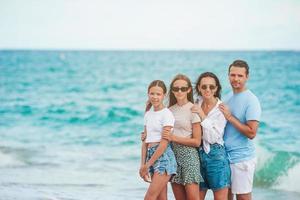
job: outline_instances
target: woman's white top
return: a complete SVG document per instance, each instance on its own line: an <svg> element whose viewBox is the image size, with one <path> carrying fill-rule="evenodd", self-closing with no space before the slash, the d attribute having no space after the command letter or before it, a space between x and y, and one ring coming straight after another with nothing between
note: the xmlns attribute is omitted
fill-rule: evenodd
<svg viewBox="0 0 300 200"><path fill-rule="evenodd" d="M162 135L163 127L168 126L174 127L174 122L175 120L173 115L171 111L167 108L163 108L163 109L158 111L150 110L145 113L144 118L144 124L146 127L147 134L145 142L148 143L156 142L160 142Z"/></svg>
<svg viewBox="0 0 300 200"><path fill-rule="evenodd" d="M173 132L173 134L177 136L191 138L192 136L192 124L195 123L200 123L201 120L198 114L196 113L192 113L191 108L192 108L194 104L190 102L189 102L185 104L181 106L180 106L177 104L175 104L169 108L170 110L173 114L175 118L175 122Z"/></svg>
<svg viewBox="0 0 300 200"><path fill-rule="evenodd" d="M218 107L222 102L218 99L217 103L214 108L210 111L206 117L201 123L203 135L202 137L203 143L203 147L204 151L208 154L210 151L210 144L214 144L217 143L224 146L224 142L223 138L224 134L224 129L226 125L227 121L224 116L222 112L220 111ZM199 100L199 105L201 105L203 101L201 97Z"/></svg>

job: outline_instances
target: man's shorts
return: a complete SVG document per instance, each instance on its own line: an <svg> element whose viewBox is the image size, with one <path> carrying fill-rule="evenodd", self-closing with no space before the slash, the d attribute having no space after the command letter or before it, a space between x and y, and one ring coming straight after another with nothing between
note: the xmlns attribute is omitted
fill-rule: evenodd
<svg viewBox="0 0 300 200"><path fill-rule="evenodd" d="M231 174L231 190L232 194L244 194L251 193L252 191L253 185L253 181L256 164L256 158L253 158L253 159L236 163L234 163L230 164Z"/></svg>

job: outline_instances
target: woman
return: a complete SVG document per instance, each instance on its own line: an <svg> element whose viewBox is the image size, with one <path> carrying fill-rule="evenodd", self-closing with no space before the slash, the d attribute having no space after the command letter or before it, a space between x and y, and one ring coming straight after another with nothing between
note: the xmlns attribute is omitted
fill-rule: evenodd
<svg viewBox="0 0 300 200"><path fill-rule="evenodd" d="M172 134L166 133L163 134L163 138L167 139L172 142L172 148L175 154L177 165L177 173L171 180L172 187L174 195L177 200L199 200L199 184L202 179L200 172L200 163L198 151L201 141L201 129L199 116L191 111L193 105L193 94L191 82L187 76L179 74L171 81L169 96L169 108L175 118L174 128Z"/></svg>
<svg viewBox="0 0 300 200"><path fill-rule="evenodd" d="M200 199L203 200L208 189L213 189L214 200L222 200L227 199L228 192L228 188L230 184L230 172L229 163L224 146L224 139L223 141L224 130L226 123L226 119L218 107L221 102L220 98L221 86L219 81L216 75L210 72L204 72L199 77L195 89L199 97L197 105L193 106L192 112L197 113L201 119L201 123L203 136L202 135L203 144L199 151L201 164L201 174L204 180L205 181L200 183Z"/></svg>

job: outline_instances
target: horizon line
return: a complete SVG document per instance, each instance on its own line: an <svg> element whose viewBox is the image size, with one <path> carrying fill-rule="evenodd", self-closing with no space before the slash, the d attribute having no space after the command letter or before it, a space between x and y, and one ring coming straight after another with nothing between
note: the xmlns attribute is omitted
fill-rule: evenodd
<svg viewBox="0 0 300 200"><path fill-rule="evenodd" d="M201 51L206 52L215 51L234 52L243 51L241 52L266 51L300 51L300 47L299 49L285 48L277 48L271 49L267 48L247 49L216 49L186 48L0 48L0 51Z"/></svg>

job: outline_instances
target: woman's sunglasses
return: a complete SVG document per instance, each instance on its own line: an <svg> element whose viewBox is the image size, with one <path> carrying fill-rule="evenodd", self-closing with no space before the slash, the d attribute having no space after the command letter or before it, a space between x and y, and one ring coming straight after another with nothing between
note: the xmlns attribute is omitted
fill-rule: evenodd
<svg viewBox="0 0 300 200"><path fill-rule="evenodd" d="M217 87L214 85L201 85L201 89L206 90L208 88L211 90L213 90Z"/></svg>
<svg viewBox="0 0 300 200"><path fill-rule="evenodd" d="M183 92L187 92L189 88L190 87L172 87L172 91L175 92L179 92L179 91Z"/></svg>

